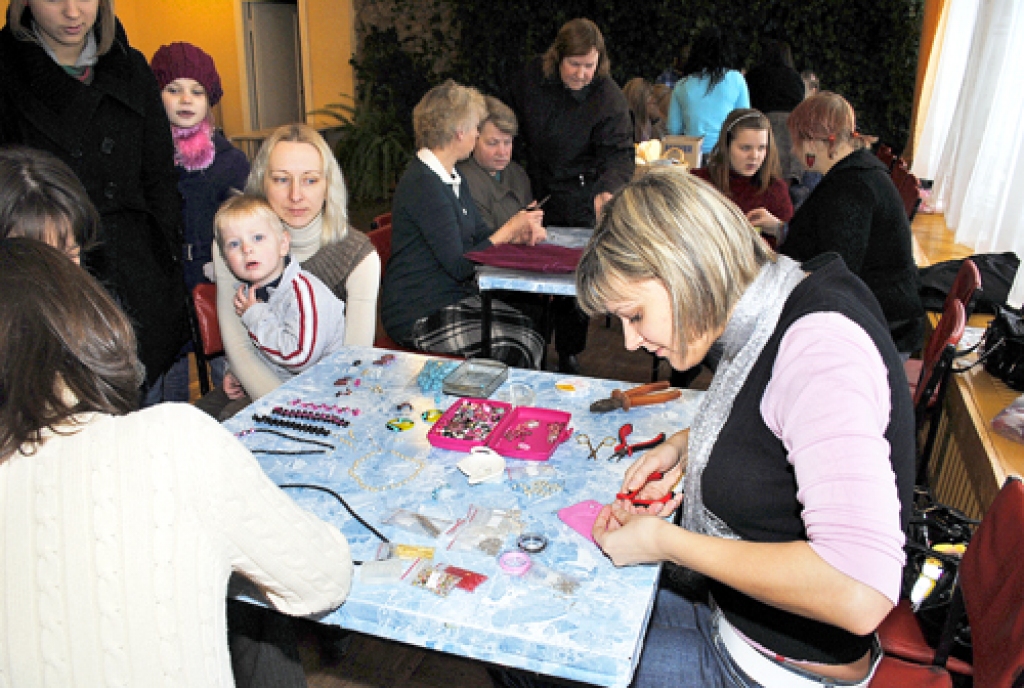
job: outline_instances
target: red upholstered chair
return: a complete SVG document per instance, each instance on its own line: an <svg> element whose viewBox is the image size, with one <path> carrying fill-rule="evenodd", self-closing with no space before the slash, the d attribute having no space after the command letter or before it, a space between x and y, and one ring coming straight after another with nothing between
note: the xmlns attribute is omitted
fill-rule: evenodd
<svg viewBox="0 0 1024 688"><path fill-rule="evenodd" d="M920 204L920 185L916 176L911 173L905 161L901 158L897 158L894 162L891 171L892 180L897 189L904 206L908 219L912 220Z"/></svg>
<svg viewBox="0 0 1024 688"><path fill-rule="evenodd" d="M1017 688L1024 686L1024 558L1020 555L1024 546L1024 484L1019 477L1011 476L1006 481L973 535L962 560L946 626L936 649L928 647L920 633L908 605L898 605L877 630L885 652L913 661L941 666L953 672L972 674L975 686L1003 686ZM973 666L964 668L966 664L947 657L952 644L953 631L965 612L971 627L973 650Z"/></svg>
<svg viewBox="0 0 1024 688"><path fill-rule="evenodd" d="M391 220L391 213L386 213L375 218L371 226L377 227L366 234L376 250L381 260L381 278L383 279L385 269L391 253L391 237L392 233ZM378 317L374 346L380 348L384 348L402 351L411 351L399 345L386 334Z"/></svg>
<svg viewBox="0 0 1024 688"><path fill-rule="evenodd" d="M215 284L199 283L192 290L192 302L194 307L192 320L194 352L201 395L207 394L211 388L208 366L208 360L223 353L223 348L217 315L217 289Z"/></svg>
<svg viewBox="0 0 1024 688"><path fill-rule="evenodd" d="M895 159L893 151L888 145L880 143L877 150L876 154L879 159L886 167L891 172Z"/></svg>
<svg viewBox="0 0 1024 688"><path fill-rule="evenodd" d="M379 215L374 218L371 223L371 230L374 230L386 228L390 228L392 224L392 212L388 212Z"/></svg>
<svg viewBox="0 0 1024 688"><path fill-rule="evenodd" d="M367 237L374 246L380 258L381 264L381 277L383 281L384 272L391 254L391 240L392 234L391 213L386 213L376 217L372 224L378 227L367 233ZM374 347L417 353L424 353L417 350L401 346L387 335L380 321L378 312L378 319L374 343ZM461 356L437 353L432 353L432 355L459 360L464 360Z"/></svg>
<svg viewBox="0 0 1024 688"><path fill-rule="evenodd" d="M892 656L884 656L877 669L870 683L870 688L952 688L951 674L939 667L907 662Z"/></svg>
<svg viewBox="0 0 1024 688"><path fill-rule="evenodd" d="M943 311L945 312L950 306L951 301L956 300L963 304L965 313L965 319L970 320L974 305L972 301L975 292L982 288L980 272L974 262L969 259L964 259L944 302ZM913 395L915 391L921 376L923 362L922 359L911 359L904 363L905 372Z"/></svg>
<svg viewBox="0 0 1024 688"><path fill-rule="evenodd" d="M927 427L926 439L918 445L916 485L926 484L928 466L937 431L947 380L957 351L956 347L963 335L966 326L965 309L959 300L950 300L925 348L921 361L921 368L917 383L912 392L914 405L916 430L920 441L922 431Z"/></svg>

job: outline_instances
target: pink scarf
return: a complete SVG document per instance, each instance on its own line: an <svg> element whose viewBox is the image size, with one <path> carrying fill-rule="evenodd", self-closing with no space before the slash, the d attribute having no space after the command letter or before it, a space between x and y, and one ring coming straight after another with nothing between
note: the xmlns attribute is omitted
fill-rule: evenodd
<svg viewBox="0 0 1024 688"><path fill-rule="evenodd" d="M213 142L213 131L212 126L206 119L192 127L183 128L171 125L172 135L176 151L174 159L176 164L190 171L204 170L212 164L215 156L215 148Z"/></svg>

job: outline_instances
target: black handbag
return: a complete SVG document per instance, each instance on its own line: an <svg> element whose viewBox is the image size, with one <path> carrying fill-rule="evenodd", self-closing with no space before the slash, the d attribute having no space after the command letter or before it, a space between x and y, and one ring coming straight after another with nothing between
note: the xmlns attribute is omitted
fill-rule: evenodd
<svg viewBox="0 0 1024 688"><path fill-rule="evenodd" d="M989 374L1002 380L1013 389L1024 392L1024 320L1020 312L1007 306L996 306L996 315L989 324L980 345L978 362L983 363L985 369Z"/></svg>
<svg viewBox="0 0 1024 688"><path fill-rule="evenodd" d="M970 518L957 509L937 502L926 488L917 488L912 516L908 527L905 549L907 557L902 584L902 595L910 599L925 639L933 647L938 646L945 627L956 584L961 556L979 522ZM951 654L967 662L972 663L972 645L970 627L964 616L951 631L952 635ZM937 569L941 570L937 581L929 585L925 578L935 579Z"/></svg>

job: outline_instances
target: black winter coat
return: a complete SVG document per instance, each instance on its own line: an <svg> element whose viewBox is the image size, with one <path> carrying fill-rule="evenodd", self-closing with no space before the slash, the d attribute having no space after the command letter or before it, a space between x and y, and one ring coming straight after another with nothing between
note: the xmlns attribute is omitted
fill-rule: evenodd
<svg viewBox="0 0 1024 688"><path fill-rule="evenodd" d="M93 82L87 86L67 74L37 43L17 40L7 25L0 32L0 144L20 144L49 151L68 164L81 180L102 218L100 245L82 257L83 264L114 295L133 322L148 383L167 370L188 338L183 279L181 269L181 215L170 128L156 81L143 55L130 47L119 21L113 46L95 65ZM25 10L23 22L31 22L31 11Z"/></svg>
<svg viewBox="0 0 1024 688"><path fill-rule="evenodd" d="M854 152L838 162L824 177L793 217L780 252L802 263L826 252L838 252L852 272L865 282L879 302L898 350L911 353L920 346L923 338L925 315L919 294L919 277L913 255L911 230L902 202L886 168L873 153L865 149Z"/></svg>
<svg viewBox="0 0 1024 688"><path fill-rule="evenodd" d="M213 219L220 205L235 192L243 192L250 169L247 157L218 132L214 134L215 158L207 169L190 171L178 165L178 186L181 196L184 225L184 265L186 286L190 289L200 282L208 282L203 273L203 266L212 261Z"/></svg>
<svg viewBox="0 0 1024 688"><path fill-rule="evenodd" d="M541 59L537 58L528 65L513 86L510 104L518 116L519 132L515 149L517 158L522 160L531 181L535 199L552 196L544 208L546 226L594 227L595 219L593 197L604 192L615 193L633 177L635 163L634 132L627 102L617 84L608 76L595 76L580 103L557 75L549 79L543 75Z"/></svg>

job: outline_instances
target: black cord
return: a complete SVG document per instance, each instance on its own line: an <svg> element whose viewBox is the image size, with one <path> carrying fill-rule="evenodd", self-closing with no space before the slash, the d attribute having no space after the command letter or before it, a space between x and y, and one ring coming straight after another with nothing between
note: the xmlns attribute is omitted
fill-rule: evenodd
<svg viewBox="0 0 1024 688"><path fill-rule="evenodd" d="M289 488L296 489L309 489L321 491L331 495L341 503L351 516L383 542L390 542L387 538L353 511L343 498L339 494L328 488L322 486L310 484L283 484L278 487L285 489Z"/></svg>
<svg viewBox="0 0 1024 688"><path fill-rule="evenodd" d="M307 443L325 447L334 451L335 446L331 443L300 437L296 437L280 431L268 428L254 428L250 431L253 433L268 433L290 440L303 443Z"/></svg>
<svg viewBox="0 0 1024 688"><path fill-rule="evenodd" d="M297 455L320 454L326 454L328 450L322 449L294 450L282 450L260 449L251 449L249 453L256 454L279 455Z"/></svg>

